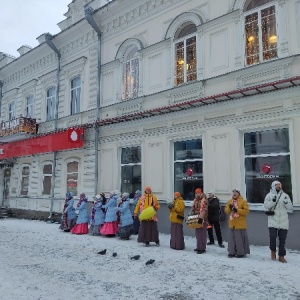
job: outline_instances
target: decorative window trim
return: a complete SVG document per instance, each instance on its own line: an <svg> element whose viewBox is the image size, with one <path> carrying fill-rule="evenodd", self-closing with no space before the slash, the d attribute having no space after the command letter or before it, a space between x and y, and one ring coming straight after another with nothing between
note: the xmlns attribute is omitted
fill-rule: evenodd
<svg viewBox="0 0 300 300"><path fill-rule="evenodd" d="M130 38L126 40L120 45L120 46L116 54L116 55L115 59L119 59L121 63L123 62L124 58L124 57L130 48L136 47L138 50L137 52L143 49L144 49L144 47L143 42L138 39L134 38Z"/></svg>

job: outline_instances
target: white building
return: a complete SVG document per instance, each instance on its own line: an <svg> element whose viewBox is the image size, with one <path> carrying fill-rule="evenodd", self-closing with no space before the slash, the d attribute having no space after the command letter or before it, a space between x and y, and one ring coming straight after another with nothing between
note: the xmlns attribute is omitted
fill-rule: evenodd
<svg viewBox="0 0 300 300"><path fill-rule="evenodd" d="M84 191L90 198L98 191L117 190L131 192L149 185L162 203L171 200L174 191L180 191L189 205L196 187L200 187L206 192L212 189L223 202L230 199L232 188L238 188L250 204L249 226L251 242L265 244L267 231L258 234L257 230L267 227L262 203L274 179L281 181L284 189L291 197L295 208L291 221L288 246L299 249L299 245L294 238L299 225L300 185L300 102L300 0L115 0L73 0L66 15L66 19L58 24L62 31L54 36L43 34L37 38L41 44L33 49L25 45L19 49L20 57L16 59L1 52L0 59L2 141L0 184L3 195L3 204L17 210L45 212L58 212L62 209L65 193L72 190L77 195ZM21 115L38 121L38 134L30 133L19 126ZM160 230L168 231L167 208L162 206Z"/></svg>

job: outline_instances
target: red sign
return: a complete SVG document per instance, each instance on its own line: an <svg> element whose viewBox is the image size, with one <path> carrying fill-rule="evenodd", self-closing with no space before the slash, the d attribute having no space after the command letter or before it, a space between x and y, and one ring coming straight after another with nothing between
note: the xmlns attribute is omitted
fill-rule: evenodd
<svg viewBox="0 0 300 300"><path fill-rule="evenodd" d="M267 174L271 172L272 170L272 166L269 164L265 163L262 167L261 169L264 174Z"/></svg>
<svg viewBox="0 0 300 300"><path fill-rule="evenodd" d="M50 152L66 150L75 148L79 148L83 147L84 143L83 136L85 129L81 128L79 129L69 129L65 131L52 134L31 139L4 144L0 146L0 159L25 156L42 153L46 153Z"/></svg>

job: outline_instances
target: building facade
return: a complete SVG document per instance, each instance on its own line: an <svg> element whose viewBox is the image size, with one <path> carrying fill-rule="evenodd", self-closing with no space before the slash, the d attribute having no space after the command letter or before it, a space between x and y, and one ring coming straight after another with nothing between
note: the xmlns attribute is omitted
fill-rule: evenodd
<svg viewBox="0 0 300 300"><path fill-rule="evenodd" d="M70 190L77 196L83 191L91 198L96 192L117 190L130 193L149 185L162 203L170 201L174 191L180 191L189 207L195 188L200 187L206 192L211 189L224 202L230 199L232 188L238 188L247 200L251 210L248 220L251 243L268 244L263 202L273 180L279 180L293 201L294 213L290 215L291 225L288 247L300 249L296 239L300 221L299 205L300 167L300 29L300 0L122 0L73 0L69 5L65 20L58 24L61 30L57 35L43 34L37 38L40 44L34 48L23 46L19 49L20 57L14 58L2 52L0 57L1 121L1 149L0 193L3 197L2 204L12 209L53 213L62 211L65 193ZM162 204L160 231L168 232L167 207ZM34 122L31 132L23 123Z"/></svg>

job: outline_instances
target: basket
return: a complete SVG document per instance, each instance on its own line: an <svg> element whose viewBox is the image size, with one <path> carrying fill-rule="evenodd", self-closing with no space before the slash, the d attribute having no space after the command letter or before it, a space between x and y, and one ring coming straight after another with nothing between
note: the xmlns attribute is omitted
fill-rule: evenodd
<svg viewBox="0 0 300 300"><path fill-rule="evenodd" d="M199 224L198 221L198 220L200 217L200 215L190 215L192 216L188 216L188 217L185 222L186 222L186 224L189 228L193 229L200 228L204 225L203 224Z"/></svg>

